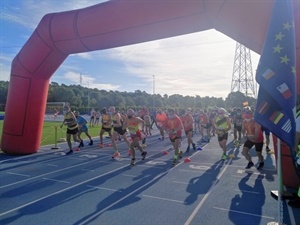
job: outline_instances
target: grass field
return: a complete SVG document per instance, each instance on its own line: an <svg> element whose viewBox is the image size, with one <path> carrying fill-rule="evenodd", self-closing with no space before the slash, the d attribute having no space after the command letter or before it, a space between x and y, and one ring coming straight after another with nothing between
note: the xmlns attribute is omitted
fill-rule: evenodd
<svg viewBox="0 0 300 225"><path fill-rule="evenodd" d="M44 126L43 131L41 142L41 146L55 144L55 126L57 126L57 139L59 142L60 138L65 138L66 136L66 126L64 126L61 130L60 128L61 122L44 122ZM96 137L98 138L101 126L96 126L94 127L89 127L89 133L92 137ZM0 136L2 136L2 133L3 121L4 120L0 121ZM80 136L84 139L86 139L87 138L85 134L84 133Z"/></svg>

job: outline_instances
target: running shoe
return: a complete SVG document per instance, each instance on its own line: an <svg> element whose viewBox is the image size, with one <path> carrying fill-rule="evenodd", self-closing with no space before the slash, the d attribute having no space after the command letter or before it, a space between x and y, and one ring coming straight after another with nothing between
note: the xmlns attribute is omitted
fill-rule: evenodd
<svg viewBox="0 0 300 225"><path fill-rule="evenodd" d="M67 155L69 155L73 153L73 150L69 150L66 154Z"/></svg>
<svg viewBox="0 0 300 225"><path fill-rule="evenodd" d="M103 148L103 144L101 142L98 146L101 148Z"/></svg>
<svg viewBox="0 0 300 225"><path fill-rule="evenodd" d="M187 154L190 150L190 146L188 146L186 150L186 152Z"/></svg>
<svg viewBox="0 0 300 225"><path fill-rule="evenodd" d="M262 169L264 166L264 162L260 162L257 168L258 169Z"/></svg>
<svg viewBox="0 0 300 225"><path fill-rule="evenodd" d="M81 139L79 146L78 144L78 148L83 147L84 147L84 144L82 140Z"/></svg>
<svg viewBox="0 0 300 225"><path fill-rule="evenodd" d="M135 163L135 158L132 158L130 165L134 166L136 162Z"/></svg>
<svg viewBox="0 0 300 225"><path fill-rule="evenodd" d="M227 155L223 154L221 158L222 160L226 160L227 159Z"/></svg>
<svg viewBox="0 0 300 225"><path fill-rule="evenodd" d="M172 167L173 166L175 166L177 162L177 159L173 159Z"/></svg>
<svg viewBox="0 0 300 225"><path fill-rule="evenodd" d="M142 160L144 160L147 154L147 151L145 151L140 155L142 156Z"/></svg>
<svg viewBox="0 0 300 225"><path fill-rule="evenodd" d="M80 151L80 148L78 147L74 150L76 151Z"/></svg>
<svg viewBox="0 0 300 225"><path fill-rule="evenodd" d="M93 144L93 140L90 140L90 143L88 145L92 146Z"/></svg>
<svg viewBox="0 0 300 225"><path fill-rule="evenodd" d="M120 153L119 152L115 152L112 157L112 158L116 158L120 156Z"/></svg>
<svg viewBox="0 0 300 225"><path fill-rule="evenodd" d="M245 169L249 169L253 166L254 166L253 162L251 162L253 161L249 162L245 168Z"/></svg>
<svg viewBox="0 0 300 225"><path fill-rule="evenodd" d="M182 159L182 152L183 151L179 150L178 158L181 159Z"/></svg>
<svg viewBox="0 0 300 225"><path fill-rule="evenodd" d="M194 152L196 150L196 146L194 142L192 145L193 147Z"/></svg>

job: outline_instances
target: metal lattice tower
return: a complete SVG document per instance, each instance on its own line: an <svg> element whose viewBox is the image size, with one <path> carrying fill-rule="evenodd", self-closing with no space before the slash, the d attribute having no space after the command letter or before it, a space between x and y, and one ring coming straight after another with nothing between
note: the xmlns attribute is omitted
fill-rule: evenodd
<svg viewBox="0 0 300 225"><path fill-rule="evenodd" d="M246 96L252 97L256 97L256 89L254 85L251 57L250 50L238 42L236 45L234 63L232 78L231 88L231 92L235 92L238 91L242 93Z"/></svg>

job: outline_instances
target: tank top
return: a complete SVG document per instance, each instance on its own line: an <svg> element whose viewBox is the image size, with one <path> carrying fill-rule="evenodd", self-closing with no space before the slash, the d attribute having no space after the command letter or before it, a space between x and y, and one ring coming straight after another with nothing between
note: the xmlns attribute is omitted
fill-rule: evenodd
<svg viewBox="0 0 300 225"><path fill-rule="evenodd" d="M102 117L102 126L105 128L110 128L111 126L109 115L105 114L103 114Z"/></svg>
<svg viewBox="0 0 300 225"><path fill-rule="evenodd" d="M69 130L73 130L77 128L78 128L78 124L76 119L74 119L71 113L72 112L69 112L65 114L64 118L67 126Z"/></svg>
<svg viewBox="0 0 300 225"><path fill-rule="evenodd" d="M263 142L263 133L261 129L261 126L254 121L254 119L251 119L249 122L245 120L243 121L245 132L246 130L247 135L255 135L255 125L259 126L259 133L256 139L251 139L252 142L257 142L255 143Z"/></svg>
<svg viewBox="0 0 300 225"><path fill-rule="evenodd" d="M228 129L227 118L226 116L222 118L221 119L218 115L215 122L217 129L221 130L225 130Z"/></svg>
<svg viewBox="0 0 300 225"><path fill-rule="evenodd" d="M126 121L128 129L130 133L134 133L135 134L139 129L139 124L136 118L134 117L130 119L127 118L127 121Z"/></svg>

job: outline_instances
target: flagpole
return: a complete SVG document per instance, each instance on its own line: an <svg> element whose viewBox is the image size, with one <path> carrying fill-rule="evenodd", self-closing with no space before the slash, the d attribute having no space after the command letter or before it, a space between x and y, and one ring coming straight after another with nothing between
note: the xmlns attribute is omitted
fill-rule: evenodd
<svg viewBox="0 0 300 225"><path fill-rule="evenodd" d="M283 225L282 205L282 190L283 192L282 183L282 169L281 152L281 141L278 137L277 140L277 165L278 183L278 202L277 206L278 212L278 223L279 225Z"/></svg>

